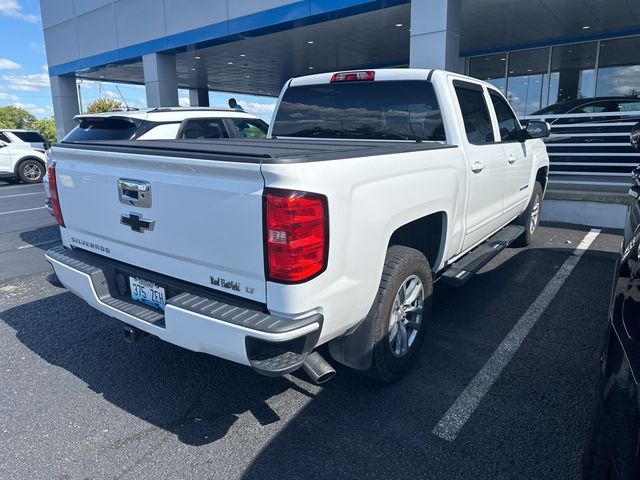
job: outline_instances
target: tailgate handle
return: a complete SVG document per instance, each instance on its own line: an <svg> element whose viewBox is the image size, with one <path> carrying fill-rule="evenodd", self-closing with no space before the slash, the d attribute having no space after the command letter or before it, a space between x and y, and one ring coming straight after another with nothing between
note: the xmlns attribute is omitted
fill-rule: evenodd
<svg viewBox="0 0 640 480"><path fill-rule="evenodd" d="M151 196L150 185L148 182L122 178L118 180L118 189L120 202L126 205L133 205L147 208L151 206Z"/></svg>

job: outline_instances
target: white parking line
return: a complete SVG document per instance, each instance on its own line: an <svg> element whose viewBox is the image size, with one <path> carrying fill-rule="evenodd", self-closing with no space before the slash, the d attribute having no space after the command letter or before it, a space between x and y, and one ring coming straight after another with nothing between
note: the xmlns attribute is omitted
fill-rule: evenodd
<svg viewBox="0 0 640 480"><path fill-rule="evenodd" d="M42 206L44 207L40 207L25 209L20 210L5 212L0 212L0 215L4 215L16 213L20 213L30 211L45 209L46 207Z"/></svg>
<svg viewBox="0 0 640 480"><path fill-rule="evenodd" d="M19 188L27 188L32 186L37 187L42 187L42 185L36 184L24 184L22 185L6 186L0 185L0 191Z"/></svg>
<svg viewBox="0 0 640 480"><path fill-rule="evenodd" d="M521 345L538 320L554 298L582 256L600 232L598 228L588 232L569 258L562 265L551 280L501 343L490 358L433 429L433 434L447 441L454 441L458 434Z"/></svg>
<svg viewBox="0 0 640 480"><path fill-rule="evenodd" d="M4 196L0 196L0 200L2 198L9 198L22 196L35 195L39 195L44 193L44 191L42 192L37 192L20 194L8 195Z"/></svg>

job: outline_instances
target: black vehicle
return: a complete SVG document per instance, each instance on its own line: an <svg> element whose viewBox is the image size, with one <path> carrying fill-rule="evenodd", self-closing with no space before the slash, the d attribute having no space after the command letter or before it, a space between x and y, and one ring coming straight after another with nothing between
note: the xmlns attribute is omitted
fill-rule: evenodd
<svg viewBox="0 0 640 480"><path fill-rule="evenodd" d="M628 213L621 255L614 279L613 292L609 313L609 320L605 345L602 357L602 367L596 397L596 404L592 426L585 445L583 467L583 478L593 480L607 479L640 480L640 267L640 166L633 171L633 183L629 193L633 200ZM631 131L631 144L640 153L640 122Z"/></svg>
<svg viewBox="0 0 640 480"><path fill-rule="evenodd" d="M640 111L640 98L636 97L594 97L562 101L548 106L537 111L531 114L533 116L544 116L549 123L554 124L580 123L597 120L603 120L603 116L598 114L606 114L606 120L614 120L626 117L631 113ZM593 113L593 117L588 115ZM617 113L621 115L614 115Z"/></svg>

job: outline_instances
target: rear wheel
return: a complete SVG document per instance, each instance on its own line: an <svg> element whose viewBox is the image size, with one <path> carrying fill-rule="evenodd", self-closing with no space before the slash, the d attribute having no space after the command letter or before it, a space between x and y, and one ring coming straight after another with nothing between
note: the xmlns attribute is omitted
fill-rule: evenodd
<svg viewBox="0 0 640 480"><path fill-rule="evenodd" d="M427 260L422 253L414 249L402 246L393 246L388 249L383 272L377 296L370 314L375 325L375 341L372 364L366 374L379 381L389 383L400 379L414 364L425 334L425 327L430 311L432 292L432 279L431 270Z"/></svg>
<svg viewBox="0 0 640 480"><path fill-rule="evenodd" d="M540 183L536 181L531 198L526 210L514 221L514 224L523 226L525 229L524 233L511 244L514 246L527 246L531 243L533 236L539 225L542 205L543 193L542 187Z"/></svg>
<svg viewBox="0 0 640 480"><path fill-rule="evenodd" d="M44 176L44 165L40 161L33 159L28 159L21 162L18 168L18 175L20 179L25 183L29 183L29 184L41 182Z"/></svg>

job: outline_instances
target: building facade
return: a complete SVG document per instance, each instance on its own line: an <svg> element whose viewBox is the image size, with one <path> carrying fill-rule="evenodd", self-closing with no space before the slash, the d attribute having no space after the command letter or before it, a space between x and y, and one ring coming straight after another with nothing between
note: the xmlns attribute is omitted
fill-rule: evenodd
<svg viewBox="0 0 640 480"><path fill-rule="evenodd" d="M178 105L177 88L189 88L192 105L207 105L209 90L276 96L287 78L316 72L372 67L430 67L461 71L490 82L502 89L521 116L558 101L583 97L640 94L640 2L632 0L264 0L257 2L239 2L231 0L40 0L56 121L60 136L73 126L72 117L79 111L76 84L78 78L145 85L148 107Z"/></svg>

